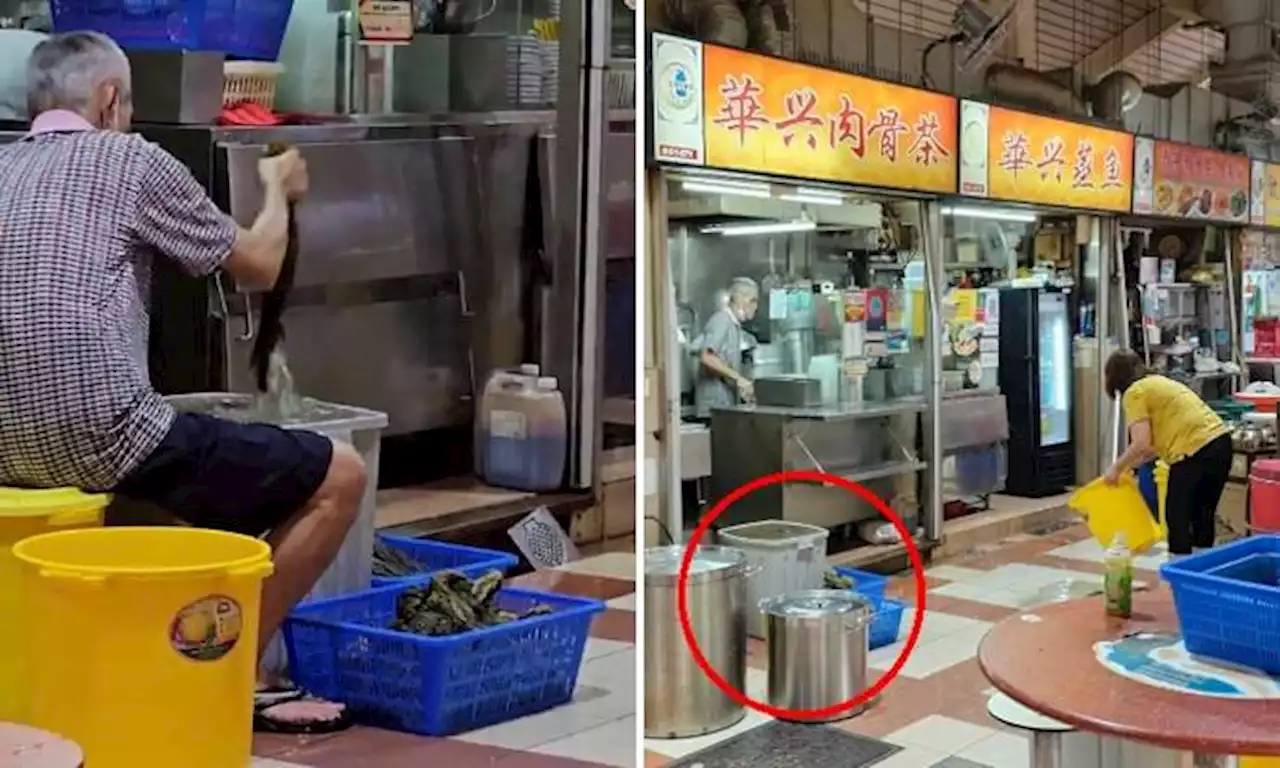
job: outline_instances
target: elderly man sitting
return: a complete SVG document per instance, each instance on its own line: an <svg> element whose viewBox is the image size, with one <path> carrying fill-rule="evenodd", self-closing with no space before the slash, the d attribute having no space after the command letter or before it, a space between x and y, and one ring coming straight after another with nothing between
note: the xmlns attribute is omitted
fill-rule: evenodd
<svg viewBox="0 0 1280 768"><path fill-rule="evenodd" d="M267 290L279 274L287 243L288 203L307 191L307 168L296 151L260 163L265 204L253 225L245 230L215 205L185 166L158 146L130 132L131 74L128 59L110 39L94 33L69 33L40 41L30 56L26 78L31 127L26 138L0 149L0 448L0 485L107 491L154 504L196 526L264 537L273 549L275 573L264 583L260 635L263 647L333 559L355 517L365 485L365 467L353 448L320 435L263 425L242 425L204 415L177 413L150 385L147 358L150 271L155 258L168 258L195 277L222 269L246 289ZM258 726L278 730L337 727L346 724L341 706L296 705L302 692L275 688L260 692ZM289 711L314 714L300 725Z"/></svg>

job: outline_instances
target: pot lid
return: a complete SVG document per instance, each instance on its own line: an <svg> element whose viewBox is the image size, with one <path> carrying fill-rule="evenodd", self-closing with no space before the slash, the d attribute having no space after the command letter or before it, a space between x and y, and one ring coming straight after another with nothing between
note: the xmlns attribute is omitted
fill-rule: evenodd
<svg viewBox="0 0 1280 768"><path fill-rule="evenodd" d="M792 618L816 618L839 617L870 613L871 605L867 599L856 593L845 590L811 590L776 596L762 601L761 610L767 615Z"/></svg>
<svg viewBox="0 0 1280 768"><path fill-rule="evenodd" d="M717 546L704 546L696 551L688 572L690 576L714 573L737 567L746 566L746 556L740 549ZM678 575L685 550L684 546L667 546L645 549L645 576L669 576L674 577Z"/></svg>

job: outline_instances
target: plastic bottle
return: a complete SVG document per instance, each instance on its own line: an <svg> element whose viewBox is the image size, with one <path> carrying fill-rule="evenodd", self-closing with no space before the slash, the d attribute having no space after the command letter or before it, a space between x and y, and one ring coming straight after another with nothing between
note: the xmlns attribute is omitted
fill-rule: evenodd
<svg viewBox="0 0 1280 768"><path fill-rule="evenodd" d="M1128 546L1125 533L1117 533L1104 555L1104 588L1106 611L1108 615L1121 618L1130 618L1132 609L1132 587L1133 571L1132 554Z"/></svg>
<svg viewBox="0 0 1280 768"><path fill-rule="evenodd" d="M485 461L488 448L487 443L490 426L490 414L494 407L494 395L502 389L505 382L518 382L532 388L540 375L540 368L537 364L525 363L514 369L507 368L494 370L488 376L480 393L475 412L474 421L473 457L476 475L483 477L486 473Z"/></svg>
<svg viewBox="0 0 1280 768"><path fill-rule="evenodd" d="M489 407L483 438L482 478L491 485L515 490L536 492L554 490L562 484L566 457L567 435L567 421L564 401L554 377L539 377L531 380L525 376L505 378L488 397Z"/></svg>

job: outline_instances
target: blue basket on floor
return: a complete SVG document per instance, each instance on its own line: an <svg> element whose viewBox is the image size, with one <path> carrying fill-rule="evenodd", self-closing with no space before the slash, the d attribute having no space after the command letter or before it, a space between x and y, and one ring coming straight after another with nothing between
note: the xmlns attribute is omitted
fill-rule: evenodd
<svg viewBox="0 0 1280 768"><path fill-rule="evenodd" d="M501 589L496 598L500 608L524 612L538 603L552 607L553 613L446 637L427 637L385 629L394 619L397 597L410 585L393 585L298 606L283 626L294 682L316 696L345 704L360 724L428 736L448 736L515 719L565 704L572 699L593 615L604 610L604 604L594 600L515 589Z"/></svg>
<svg viewBox="0 0 1280 768"><path fill-rule="evenodd" d="M836 565L833 569L837 575L854 580L854 585L851 590L865 597L872 602L873 606L878 608L885 599L885 592L889 581L888 577L862 570Z"/></svg>
<svg viewBox="0 0 1280 768"><path fill-rule="evenodd" d="M419 573L404 577L373 577L373 586L383 586L421 581L423 577L445 570L456 570L472 580L490 571L497 570L505 574L519 563L519 559L507 553L431 540L405 537L377 535L377 541L406 555L423 567Z"/></svg>
<svg viewBox="0 0 1280 768"><path fill-rule="evenodd" d="M869 630L869 648L873 650L890 645L897 642L900 632L905 606L902 602L890 599L883 599L879 604Z"/></svg>
<svg viewBox="0 0 1280 768"><path fill-rule="evenodd" d="M1181 632L1188 651L1193 654L1258 669L1273 674L1280 674L1280 535L1250 537L1171 562L1160 568L1161 576L1171 587Z"/></svg>
<svg viewBox="0 0 1280 768"><path fill-rule="evenodd" d="M89 30L109 35L124 49L219 52L246 59L273 61L277 59L291 13L294 0L50 0L53 25L57 32Z"/></svg>

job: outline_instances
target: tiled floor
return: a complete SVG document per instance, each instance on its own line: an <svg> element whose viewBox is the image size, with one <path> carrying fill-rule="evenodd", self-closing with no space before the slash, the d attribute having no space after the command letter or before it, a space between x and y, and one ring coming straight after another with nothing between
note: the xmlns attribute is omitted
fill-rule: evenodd
<svg viewBox="0 0 1280 768"><path fill-rule="evenodd" d="M574 701L563 707L449 739L430 739L358 727L340 734L317 737L259 737L255 743L256 768L412 768L425 765L447 765L459 768L600 768L604 766L631 766L635 764L636 741L635 558L633 553L606 553L578 561L566 569L534 573L512 579L513 584L528 588L607 600L609 608L593 622Z"/></svg>
<svg viewBox="0 0 1280 768"><path fill-rule="evenodd" d="M927 611L917 649L874 708L837 726L900 746L902 750L876 764L875 768L1017 768L1027 767L1029 746L1024 735L1001 726L986 714L986 702L993 691L977 665L976 652L983 635L994 623L1035 605L1079 596L1101 588L1102 552L1081 525L1042 535L1019 535L953 558L928 570ZM695 740L645 740L646 766L656 768L768 721L766 717L752 712L737 728ZM752 640L748 693L762 698L767 657L762 643ZM898 644L871 653L871 668L881 671L891 666L902 647ZM1138 559L1138 579L1154 583L1163 554ZM914 605L914 586L909 578L899 577L890 586L891 594ZM903 617L903 638L915 614L909 610Z"/></svg>

